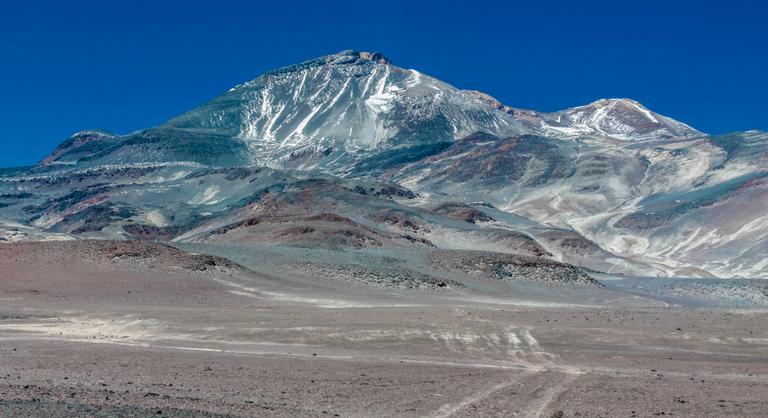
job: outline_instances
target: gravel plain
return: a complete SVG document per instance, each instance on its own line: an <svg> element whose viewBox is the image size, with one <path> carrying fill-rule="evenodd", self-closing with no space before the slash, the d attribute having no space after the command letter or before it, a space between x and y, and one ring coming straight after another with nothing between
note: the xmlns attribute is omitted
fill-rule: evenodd
<svg viewBox="0 0 768 418"><path fill-rule="evenodd" d="M397 288L311 274L304 259L298 275L270 255L254 257L248 267L217 257L156 244L97 242L7 244L0 246L0 416L81 417L160 416L178 417L325 416L366 417L415 416L583 417L710 416L759 417L768 415L768 312L760 308L690 307L598 286L531 282L495 282L479 276L447 288Z"/></svg>

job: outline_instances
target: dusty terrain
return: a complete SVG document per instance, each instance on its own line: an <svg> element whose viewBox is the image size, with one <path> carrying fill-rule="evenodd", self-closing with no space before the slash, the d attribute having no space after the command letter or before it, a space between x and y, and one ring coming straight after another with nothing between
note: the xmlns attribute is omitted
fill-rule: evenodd
<svg viewBox="0 0 768 418"><path fill-rule="evenodd" d="M482 274L482 265L496 265L481 256L469 271L449 275L451 254L431 253L432 267L419 270L428 277L445 277L444 285L412 286L378 280L354 280L322 264L309 253L295 252L293 263L254 247L247 256L229 251L229 260L157 244L106 242L4 244L0 246L0 416L90 417L135 416L365 416L518 416L522 417L765 416L768 412L768 311L758 307L738 308L675 305L664 299L589 283L573 272L577 283L495 278ZM390 260L389 273L398 270L409 284L414 268ZM345 257L363 260L364 253L339 254L339 267Z"/></svg>

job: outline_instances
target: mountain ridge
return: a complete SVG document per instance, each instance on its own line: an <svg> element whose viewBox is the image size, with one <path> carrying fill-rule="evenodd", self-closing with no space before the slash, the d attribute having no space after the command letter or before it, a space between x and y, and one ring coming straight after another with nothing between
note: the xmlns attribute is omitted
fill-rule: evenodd
<svg viewBox="0 0 768 418"><path fill-rule="evenodd" d="M399 68L381 53L345 51L274 70L233 88L219 96L156 127L121 136L98 130L81 131L64 141L36 167L8 171L0 180L0 239L82 238L227 241L248 245L260 240L287 245L320 245L335 248L412 248L480 249L546 258L605 272L630 275L752 277L768 276L768 266L759 255L767 245L768 224L757 207L768 200L768 134L758 131L712 136L651 111L632 99L606 99L552 113L508 107L486 93L457 88L414 70Z"/></svg>
<svg viewBox="0 0 768 418"><path fill-rule="evenodd" d="M241 155L231 161L241 164L247 163L304 169L322 169L339 174L359 160L361 153L454 141L478 132L501 136L536 134L569 139L585 137L608 137L629 140L656 140L671 137L691 137L704 135L683 124L651 112L637 103L633 113L627 106L602 118L590 118L589 112L602 101L557 112L539 112L507 106L485 93L460 89L416 71L398 67L382 54L348 50L280 68L238 85L221 95L154 128L123 136L129 148L135 148L130 139L148 136L161 143L164 135L171 142L183 141L185 136L211 136L211 142L226 143L228 149ZM198 162L227 161L232 159L223 156ZM136 154L135 149L115 156ZM174 144L163 144L158 147L177 148ZM164 152L155 161L170 157ZM296 155L308 157L297 163ZM56 160L55 156L47 156L45 162ZM125 158L116 162L131 162L131 157Z"/></svg>

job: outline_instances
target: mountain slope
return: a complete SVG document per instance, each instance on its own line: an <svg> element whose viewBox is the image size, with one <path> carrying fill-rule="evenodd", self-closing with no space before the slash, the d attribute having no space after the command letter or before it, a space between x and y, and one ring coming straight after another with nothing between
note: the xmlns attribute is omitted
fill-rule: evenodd
<svg viewBox="0 0 768 418"><path fill-rule="evenodd" d="M607 99L557 112L539 112L506 106L485 93L459 89L414 70L402 69L379 53L346 51L269 72L157 127L122 136L100 131L84 131L65 141L36 167L0 173L0 228L5 240L85 238L147 239L226 243L324 246L339 249L376 247L400 249L427 246L456 250L479 249L553 259L615 274L767 277L768 267L764 260L768 232L765 219L768 136L756 131L710 137L680 122L658 114L629 99Z"/></svg>
<svg viewBox="0 0 768 418"><path fill-rule="evenodd" d="M500 138L485 134L469 136L433 156L388 171L386 177L428 196L434 201L461 196L466 201L484 200L504 210L544 224L572 229L616 255L653 265L671 275L705 275L758 277L768 275L768 266L762 257L768 237L768 225L763 208L768 204L768 133L752 132L693 139L678 138L650 143L633 141L614 143L571 141L528 135Z"/></svg>

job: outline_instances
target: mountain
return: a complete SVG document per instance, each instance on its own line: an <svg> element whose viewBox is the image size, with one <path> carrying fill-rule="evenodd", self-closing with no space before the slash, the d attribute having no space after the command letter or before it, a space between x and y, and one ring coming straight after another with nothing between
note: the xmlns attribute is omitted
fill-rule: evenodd
<svg viewBox="0 0 768 418"><path fill-rule="evenodd" d="M504 137L523 134L537 134L566 138L582 136L607 136L629 140L701 136L702 134L683 124L653 113L629 100L609 100L550 114L511 108L482 93L461 90L414 70L400 69L379 53L345 51L267 73L251 81L234 87L222 95L153 129L118 138L99 132L80 133L66 142L68 152L57 151L44 162L76 162L91 164L178 161L189 161L217 165L263 165L279 168L321 170L338 174L373 170L410 161L438 151L456 140L478 132ZM94 137L85 142L81 137Z"/></svg>
<svg viewBox="0 0 768 418"><path fill-rule="evenodd" d="M107 141L82 141L77 139L89 133L77 135L68 141L71 148L67 154L58 151L46 159L45 163L74 161L90 164L177 161L183 160L216 165L236 165L253 164L305 169L322 167L334 171L345 171L356 162L370 158L374 154L393 149L423 147L425 152L473 132L487 130L506 135L528 132L527 124L469 94L419 72L396 67L380 54L346 51L267 73L249 82L237 86L220 96L153 129Z"/></svg>
<svg viewBox="0 0 768 418"><path fill-rule="evenodd" d="M569 136L590 135L610 137L626 140L637 140L700 137L704 135L687 125L664 116L652 112L634 100L628 99L602 99L590 104L569 109L549 115L542 124L552 136Z"/></svg>
<svg viewBox="0 0 768 418"><path fill-rule="evenodd" d="M35 167L0 172L0 240L95 238L141 239L245 246L260 245L324 248L336 251L379 249L390 251L477 250L512 254L571 264L613 274L656 276L767 277L768 221L762 209L768 201L768 135L757 130L712 137L627 99L608 99L556 112L540 112L506 106L486 93L459 89L414 70L399 68L380 53L346 51L266 73L156 127L121 136L102 131L83 131L66 140Z"/></svg>

